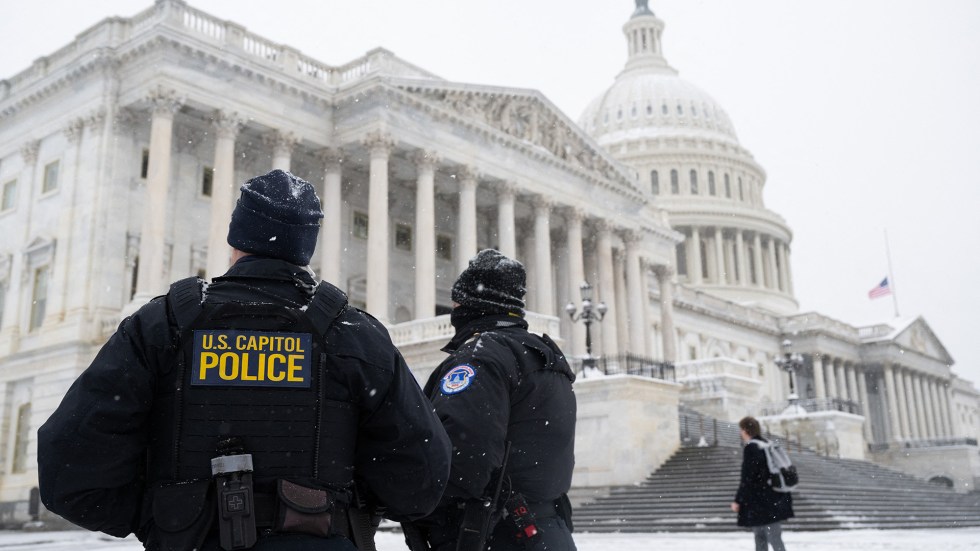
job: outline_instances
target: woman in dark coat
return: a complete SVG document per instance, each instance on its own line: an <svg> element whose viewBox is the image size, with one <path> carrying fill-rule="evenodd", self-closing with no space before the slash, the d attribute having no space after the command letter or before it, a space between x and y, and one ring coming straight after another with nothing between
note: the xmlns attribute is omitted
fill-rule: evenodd
<svg viewBox="0 0 980 551"><path fill-rule="evenodd" d="M737 525L744 527L751 527L755 533L756 551L767 551L770 544L775 551L785 551L781 536L781 521L794 517L791 493L773 491L769 483L770 475L764 450L753 442L767 442L762 436L759 422L754 417L745 417L739 423L741 438L745 442L740 484L731 507L738 516Z"/></svg>

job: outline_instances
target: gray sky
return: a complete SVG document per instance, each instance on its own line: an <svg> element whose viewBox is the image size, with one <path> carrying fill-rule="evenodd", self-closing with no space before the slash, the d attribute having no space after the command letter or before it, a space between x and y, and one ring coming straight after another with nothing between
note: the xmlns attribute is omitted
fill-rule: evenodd
<svg viewBox="0 0 980 551"><path fill-rule="evenodd" d="M716 98L730 115L739 137L769 174L764 195L768 207L786 218L794 232L792 255L796 294L803 311L815 311L855 325L887 320L894 314L891 298L869 300L866 293L888 273L883 233L887 228L899 306L903 317L923 315L956 361L955 371L980 384L980 348L969 321L980 311L980 293L972 287L980 275L980 64L980 3L972 0L651 0L650 7L666 24L663 43L666 59L686 78ZM191 0L191 5L333 65L344 63L379 45L448 80L538 89L575 121L590 100L605 90L626 61L626 42L620 30L635 6L631 0L503 0L321 1ZM57 0L6 2L0 22L0 78L7 78L71 41L77 33L109 15L131 16L152 4L149 0Z"/></svg>

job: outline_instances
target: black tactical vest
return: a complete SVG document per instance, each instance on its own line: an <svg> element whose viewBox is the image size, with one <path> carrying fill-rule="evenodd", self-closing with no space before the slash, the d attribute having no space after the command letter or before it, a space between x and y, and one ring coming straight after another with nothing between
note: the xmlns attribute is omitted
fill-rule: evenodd
<svg viewBox="0 0 980 551"><path fill-rule="evenodd" d="M231 437L239 437L246 453L253 455L255 491L274 493L276 479L285 479L344 492L351 486L357 424L356 413L351 403L325 399L322 374L329 369L330 343L324 338L328 328L346 306L346 295L331 285L322 282L306 311L273 304L208 304L202 301L201 281L193 277L173 283L169 295L170 313L179 330L172 363L159 378L154 407L148 461L148 487L211 479L211 459L217 455L218 441Z"/></svg>

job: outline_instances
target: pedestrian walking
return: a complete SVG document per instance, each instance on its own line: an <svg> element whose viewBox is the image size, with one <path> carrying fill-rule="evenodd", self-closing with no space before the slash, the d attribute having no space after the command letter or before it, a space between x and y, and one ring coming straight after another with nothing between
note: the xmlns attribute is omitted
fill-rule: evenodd
<svg viewBox="0 0 980 551"><path fill-rule="evenodd" d="M447 480L451 450L445 430L380 322L348 304L345 294L326 281L317 284L309 267L323 215L312 184L277 169L244 183L230 222L227 240L232 249L232 267L209 284L195 277L182 280L125 319L38 432L38 457L41 497L47 508L81 527L119 537L134 533L148 550L237 549L336 551L373 548L372 506L382 507L388 517L399 521L423 518L437 505Z"/></svg>
<svg viewBox="0 0 980 551"><path fill-rule="evenodd" d="M751 527L755 535L756 551L766 551L771 544L773 551L786 551L781 536L782 530L781 521L794 517L792 506L792 495L787 492L777 492L772 489L770 482L770 472L765 452L757 443L768 443L761 435L760 423L754 417L745 417L739 421L740 435L744 444L740 483L734 500L731 504L731 508L737 515L737 526Z"/></svg>
<svg viewBox="0 0 980 551"><path fill-rule="evenodd" d="M449 485L435 513L406 528L407 541L413 550L459 551L575 551L571 531L571 507L566 494L570 486L573 467L576 402L571 386L575 378L561 350L548 336L529 333L524 308L526 272L522 264L492 249L479 251L451 288L454 307L450 317L456 333L444 350L449 354L428 380L424 389L448 432L454 448Z"/></svg>

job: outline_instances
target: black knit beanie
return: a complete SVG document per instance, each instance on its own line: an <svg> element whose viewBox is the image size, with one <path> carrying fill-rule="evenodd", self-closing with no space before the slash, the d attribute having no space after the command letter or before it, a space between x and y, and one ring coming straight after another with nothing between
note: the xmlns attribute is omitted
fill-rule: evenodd
<svg viewBox="0 0 980 551"><path fill-rule="evenodd" d="M492 249L484 249L469 261L469 265L460 275L453 286L451 295L454 302L467 307L487 314L502 313L512 313L523 316L525 303L523 299L526 291L526 273L523 264Z"/></svg>
<svg viewBox="0 0 980 551"><path fill-rule="evenodd" d="M232 214L227 241L229 245L244 252L281 259L300 266L308 265L316 246L322 212L320 202L312 185L288 172L276 169L265 175L256 177L241 185L241 195Z"/></svg>

